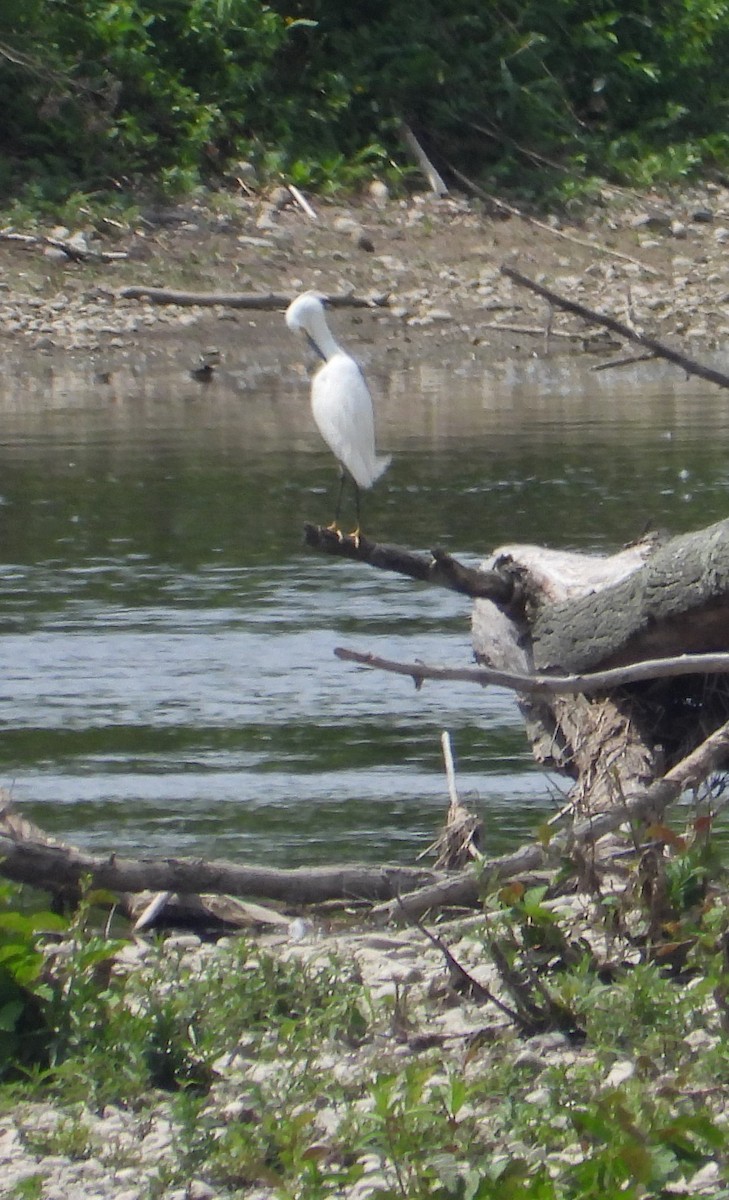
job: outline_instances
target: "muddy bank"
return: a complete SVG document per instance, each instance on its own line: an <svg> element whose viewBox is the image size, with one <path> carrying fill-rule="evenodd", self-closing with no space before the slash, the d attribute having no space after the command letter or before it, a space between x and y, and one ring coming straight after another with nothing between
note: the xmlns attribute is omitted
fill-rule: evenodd
<svg viewBox="0 0 729 1200"><path fill-rule="evenodd" d="M589 353L607 358L620 349L608 335L567 314L550 313L545 302L504 278L499 269L507 262L574 299L633 323L644 332L706 354L721 348L729 334L729 189L708 185L671 198L611 191L579 221L531 218L488 209L482 200L459 197L437 199L424 193L400 200L375 192L350 203L313 198L315 217L309 215L281 188L272 196L230 196L145 212L128 227L100 220L84 229L45 231L95 254L86 261L73 260L56 247L0 241L0 338L6 363L22 363L27 354L54 364L82 363L102 377L118 363L169 357L194 367L214 348L230 366L276 367L297 362L301 354L284 332L279 312L248 312L225 307L170 307L120 297L125 286L162 286L199 291L250 291L294 293L307 288L390 297L385 308L341 310L335 319L340 332L363 360L433 355L443 362Z"/></svg>

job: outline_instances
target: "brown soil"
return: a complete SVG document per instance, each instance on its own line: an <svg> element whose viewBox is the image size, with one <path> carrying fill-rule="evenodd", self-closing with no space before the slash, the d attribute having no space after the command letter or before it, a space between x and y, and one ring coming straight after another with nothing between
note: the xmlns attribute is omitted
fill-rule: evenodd
<svg viewBox="0 0 729 1200"><path fill-rule="evenodd" d="M0 242L0 329L6 356L38 350L54 359L82 355L98 363L168 353L188 355L192 366L208 347L244 349L264 365L286 353L280 311L253 314L223 306L178 308L119 298L125 285L155 285L198 292L243 291L296 293L305 289L389 297L386 308L351 310L335 319L350 345L387 342L387 350L462 358L465 351L488 359L595 351L609 358L618 344L601 330L559 311L550 314L544 301L505 278L499 270L507 262L570 298L611 314L681 348L708 351L723 344L729 334L729 190L709 185L673 198L613 192L579 221L536 220L487 208L481 201L416 195L406 200L368 195L348 204L313 198L317 219L310 218L283 188L268 197L231 197L146 213L129 229L103 221L85 231L45 230L65 238L81 232L90 248L127 252L128 258L111 263L75 262L47 246Z"/></svg>

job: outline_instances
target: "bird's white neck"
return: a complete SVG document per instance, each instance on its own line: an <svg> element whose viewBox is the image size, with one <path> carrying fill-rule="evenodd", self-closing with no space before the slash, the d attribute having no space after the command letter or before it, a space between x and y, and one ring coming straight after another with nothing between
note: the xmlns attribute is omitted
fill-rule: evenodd
<svg viewBox="0 0 729 1200"><path fill-rule="evenodd" d="M311 338L322 357L328 362L334 355L343 352L331 333L323 313L316 314L316 318L311 324L309 332Z"/></svg>

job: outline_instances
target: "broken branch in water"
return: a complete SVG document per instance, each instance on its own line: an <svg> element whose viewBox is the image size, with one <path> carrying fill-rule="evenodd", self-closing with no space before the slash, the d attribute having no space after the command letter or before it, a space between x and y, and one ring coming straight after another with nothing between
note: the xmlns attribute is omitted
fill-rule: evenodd
<svg viewBox="0 0 729 1200"><path fill-rule="evenodd" d="M156 304L209 307L218 305L230 308L270 311L285 309L295 297L296 293L202 293L182 291L158 287L130 286L121 289L117 294L119 298L144 300ZM354 293L319 293L323 302L333 307L385 307L389 302L389 295L384 293L361 296Z"/></svg>
<svg viewBox="0 0 729 1200"><path fill-rule="evenodd" d="M517 692L533 695L562 695L593 694L644 681L696 674L703 675L729 674L729 653L685 655L643 661L625 666L580 675L574 674L563 676L513 673L486 667L453 668L415 663L406 663L385 659L370 653L338 647L333 651L338 658L372 668L411 677L419 690L426 679L445 681L468 682L483 686L501 686Z"/></svg>
<svg viewBox="0 0 729 1200"><path fill-rule="evenodd" d="M501 266L501 273L518 285L527 288L557 307L580 317L586 321L604 326L626 340L635 342L645 347L655 355L673 363L681 368L689 374L697 376L724 388L729 388L729 377L724 373L690 358L652 337L642 333L611 316L597 312L578 302L562 296L541 284L537 283L510 266Z"/></svg>
<svg viewBox="0 0 729 1200"><path fill-rule="evenodd" d="M437 548L426 554L415 552L397 545L373 542L363 536L342 535L331 529L306 523L304 527L304 536L306 545L330 555L364 563L405 575L410 578L444 587L471 597L488 598L501 607L509 607L519 602L519 591L516 580L507 573L499 570L484 570L463 565L443 549Z"/></svg>

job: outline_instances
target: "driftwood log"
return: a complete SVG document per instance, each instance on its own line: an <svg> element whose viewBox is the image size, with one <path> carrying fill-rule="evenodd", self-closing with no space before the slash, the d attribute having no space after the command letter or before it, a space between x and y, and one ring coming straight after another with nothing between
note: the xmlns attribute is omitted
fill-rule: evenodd
<svg viewBox="0 0 729 1200"><path fill-rule="evenodd" d="M700 531L663 541L653 535L606 558L562 552L531 546L503 546L478 568L466 567L440 551L416 557L416 566L405 549L329 537L325 531L304 530L307 543L329 554L339 554L452 588L473 596L472 625L475 657L484 671L386 663L340 648L339 656L412 675L418 685L426 678L472 676L477 684L499 683L517 689L532 751L539 762L566 775L572 782L570 801L579 819L620 809L661 780L725 722L729 713L729 520Z"/></svg>

